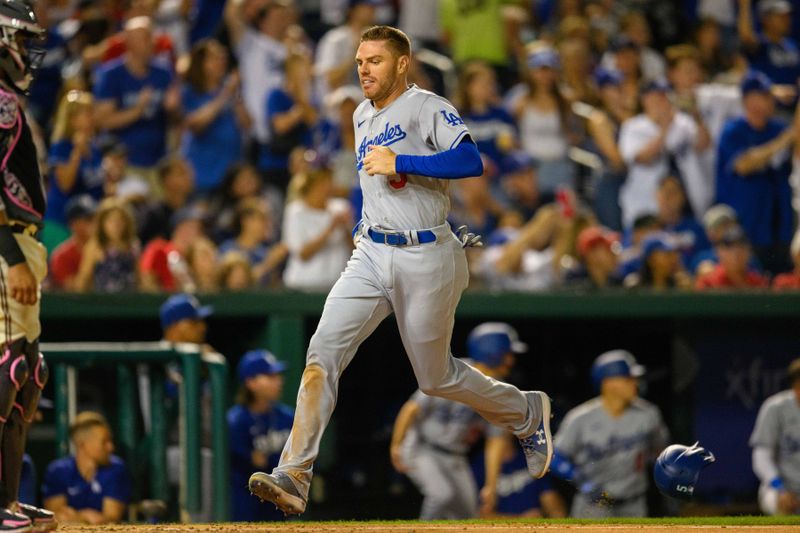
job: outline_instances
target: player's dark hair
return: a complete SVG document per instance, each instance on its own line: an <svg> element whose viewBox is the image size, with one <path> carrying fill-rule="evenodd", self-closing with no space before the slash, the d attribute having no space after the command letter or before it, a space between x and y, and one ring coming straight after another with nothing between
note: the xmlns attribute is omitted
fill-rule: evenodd
<svg viewBox="0 0 800 533"><path fill-rule="evenodd" d="M70 426L69 431L70 439L74 440L76 436L86 431L95 427L105 427L111 429L105 417L100 413L92 411L86 411L78 414L73 422Z"/></svg>
<svg viewBox="0 0 800 533"><path fill-rule="evenodd" d="M388 47L399 56L405 55L410 57L411 53L411 45L410 40L404 32L396 28L389 26L382 25L378 26L373 26L363 31L359 42L376 41L385 41Z"/></svg>

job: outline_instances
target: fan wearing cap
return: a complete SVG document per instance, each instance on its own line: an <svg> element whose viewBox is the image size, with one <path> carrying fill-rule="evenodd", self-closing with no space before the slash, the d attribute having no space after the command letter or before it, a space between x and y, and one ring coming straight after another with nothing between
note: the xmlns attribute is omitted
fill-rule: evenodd
<svg viewBox="0 0 800 533"><path fill-rule="evenodd" d="M698 157L711 145L706 131L689 115L676 109L670 98L672 89L663 79L647 83L641 89L640 96L643 112L622 124L619 141L620 151L628 167L628 173L619 198L624 227L629 228L638 215L657 212L656 191L660 180L673 171L671 166L675 165L686 183L704 179L702 175ZM690 203L695 203L690 196Z"/></svg>
<svg viewBox="0 0 800 533"><path fill-rule="evenodd" d="M735 226L726 231L715 245L714 249L719 259L719 263L711 271L699 276L694 286L698 289L763 288L769 286L768 279L759 273L751 267L751 249L749 241L741 227Z"/></svg>
<svg viewBox="0 0 800 533"><path fill-rule="evenodd" d="M466 455L482 433L486 436L485 460L486 464L486 481L480 492L481 512L490 512L494 510L497 494L497 482L505 446L505 432L487 422L468 406L451 400L427 395L418 389L402 407L395 421L390 448L391 461L397 471L408 475L424 496L419 518L423 520L475 518L478 514L478 490ZM515 361L515 354L527 353L527 345L519 341L517 333L509 324L488 322L474 328L467 339L468 363L492 378L502 380L509 376Z"/></svg>
<svg viewBox="0 0 800 533"><path fill-rule="evenodd" d="M561 92L559 85L559 75L560 61L558 53L547 45L532 43L527 58L527 72L525 77L526 93L513 107L512 112L518 124L521 148L537 161L538 188L545 195L554 195L558 187L574 187L575 167L568 157L569 145L575 140L574 135L575 117L568 102Z"/></svg>
<svg viewBox="0 0 800 533"><path fill-rule="evenodd" d="M596 149L603 161L602 173L595 185L594 208L600 222L604 225L615 230L622 230L621 214L618 202L619 192L624 181L626 167L618 146L617 141L621 124L634 115L634 109L626 107L622 93L623 75L618 71L600 67L594 71L594 80L600 101L599 106L591 111L587 118L587 130Z"/></svg>
<svg viewBox="0 0 800 533"><path fill-rule="evenodd" d="M593 288L602 288L621 285L622 281L619 269L619 236L600 226L592 226L585 227L578 235L576 250L581 266L572 270L567 274L567 281L569 285L574 286L584 285Z"/></svg>
<svg viewBox="0 0 800 533"><path fill-rule="evenodd" d="M800 75L800 46L791 36L792 15L792 3L788 0L759 0L756 7L761 28L761 33L756 32L752 18L752 0L739 0L739 12L738 29L739 37L746 48L748 61L753 69L762 72L769 77L772 82L791 86L796 89L797 80Z"/></svg>
<svg viewBox="0 0 800 533"><path fill-rule="evenodd" d="M596 357L591 369L591 379L598 396L574 408L567 413L555 437L555 454L551 473L575 484L578 492L573 500L570 516L578 518L633 517L647 517L646 495L648 480L647 463L652 462L668 441L668 432L658 407L638 396L638 380L646 372L631 353L624 350L613 350Z"/></svg>
<svg viewBox="0 0 800 533"><path fill-rule="evenodd" d="M794 267L792 271L778 275L773 280L772 287L777 290L795 290L800 289L800 229L795 234L790 247L790 251Z"/></svg>
<svg viewBox="0 0 800 533"><path fill-rule="evenodd" d="M285 364L267 350L259 349L246 352L238 364L237 371L240 385L235 406L227 412L230 448L231 520L248 522L282 520L286 516L272 507L264 505L250 495L248 488L248 479L254 470L270 469L277 465L280 454L288 438L293 422L294 414L292 409L279 401L283 388Z"/></svg>
<svg viewBox="0 0 800 533"><path fill-rule="evenodd" d="M753 470L761 482L759 493L759 503L763 512L770 515L781 514L800 514L800 357L790 363L787 370L790 388L767 398L760 408L749 444L753 448L752 457Z"/></svg>
<svg viewBox="0 0 800 533"><path fill-rule="evenodd" d="M82 250L91 237L95 212L97 207L93 197L83 194L71 198L67 203L65 211L66 218L70 233L69 238L58 246L50 256L49 273L49 278L53 288L67 290L75 290L75 279L81 262Z"/></svg>
<svg viewBox="0 0 800 533"><path fill-rule="evenodd" d="M647 287L660 290L672 288L690 288L692 284L692 279L684 269L682 265L677 236L669 233L663 232L646 237L642 243L642 260L641 267L638 273L632 274L625 278L625 286L633 288Z"/></svg>
<svg viewBox="0 0 800 533"><path fill-rule="evenodd" d="M791 200L789 148L795 137L794 129L775 116L775 102L771 92L771 82L763 73L751 71L746 75L741 84L744 114L725 124L718 148L716 175L716 201L728 205L733 208L742 227L752 244L756 255L767 270L777 272L789 269L788 246L792 237L793 223Z"/></svg>

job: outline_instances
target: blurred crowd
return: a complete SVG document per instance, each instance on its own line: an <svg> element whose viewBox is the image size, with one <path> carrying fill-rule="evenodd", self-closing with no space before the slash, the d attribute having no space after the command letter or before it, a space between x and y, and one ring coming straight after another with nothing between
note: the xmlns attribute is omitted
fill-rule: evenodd
<svg viewBox="0 0 800 533"><path fill-rule="evenodd" d="M361 31L377 22L397 25L410 35L416 51L410 79L453 100L484 157L484 175L451 183L452 223L482 234L486 246L468 250L473 284L499 290L537 291L560 287L746 288L800 289L800 237L795 232L800 196L800 113L797 106L800 71L800 10L783 0L37 0L34 9L48 31L44 61L27 101L48 181L45 244L51 252L48 290L115 292L140 290L206 292L280 286L313 291L331 288L352 251L351 230L359 218L361 198L355 165L353 111L362 98L353 60Z"/></svg>

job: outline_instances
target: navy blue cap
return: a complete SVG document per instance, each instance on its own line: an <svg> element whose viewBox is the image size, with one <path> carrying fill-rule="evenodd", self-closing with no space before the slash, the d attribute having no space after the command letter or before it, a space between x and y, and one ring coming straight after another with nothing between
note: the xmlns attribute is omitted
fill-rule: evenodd
<svg viewBox="0 0 800 533"><path fill-rule="evenodd" d="M97 210L97 203L89 194L80 194L69 199L65 207L65 217L68 222L78 218L91 218Z"/></svg>
<svg viewBox="0 0 800 533"><path fill-rule="evenodd" d="M182 320L191 319L205 319L213 313L213 306L201 306L199 302L194 296L187 294L177 294L170 297L160 308L160 317L162 330Z"/></svg>
<svg viewBox="0 0 800 533"><path fill-rule="evenodd" d="M597 390L600 390L600 385L604 379L612 377L640 377L644 375L645 371L645 367L639 365L633 355L629 352L625 350L613 350L604 353L597 357L593 364L591 371L592 382Z"/></svg>
<svg viewBox="0 0 800 533"><path fill-rule="evenodd" d="M772 83L769 77L767 77L764 73L750 70L743 78L740 87L742 96L743 96L750 92L755 91L767 93L770 93L772 87Z"/></svg>
<svg viewBox="0 0 800 533"><path fill-rule="evenodd" d="M659 232L648 236L642 241L642 254L645 259L647 258L656 251L674 251L678 250L677 242L673 236L664 232Z"/></svg>
<svg viewBox="0 0 800 533"><path fill-rule="evenodd" d="M467 353L470 358L491 368L501 365L507 353L526 353L528 346L519 340L517 332L509 324L497 322L487 322L476 327L469 335L467 341Z"/></svg>
<svg viewBox="0 0 800 533"><path fill-rule="evenodd" d="M619 34L612 39L610 45L610 50L613 52L617 52L625 49L634 50L638 51L640 47L636 42L631 39L628 35L624 34Z"/></svg>
<svg viewBox="0 0 800 533"><path fill-rule="evenodd" d="M247 351L239 362L237 369L239 380L243 382L247 379L262 374L266 374L271 375L283 372L286 368L286 363L277 359L272 353L267 350L261 349Z"/></svg>
<svg viewBox="0 0 800 533"><path fill-rule="evenodd" d="M623 76L619 71L605 68L603 67L598 67L594 72L594 79L596 84L600 89L608 85L612 85L617 86L622 84L623 80Z"/></svg>
<svg viewBox="0 0 800 533"><path fill-rule="evenodd" d="M527 153L521 150L517 150L510 153L503 158L500 165L500 171L502 175L511 174L525 170L529 170L534 167L536 162L534 158Z"/></svg>
<svg viewBox="0 0 800 533"><path fill-rule="evenodd" d="M556 51L551 48L543 48L530 53L527 57L527 64L529 68L541 68L546 67L555 69L559 67L560 64L559 57Z"/></svg>
<svg viewBox="0 0 800 533"><path fill-rule="evenodd" d="M650 92L656 91L664 93L670 93L672 89L671 85L666 80L662 79L656 79L647 82L640 87L640 95L646 94Z"/></svg>

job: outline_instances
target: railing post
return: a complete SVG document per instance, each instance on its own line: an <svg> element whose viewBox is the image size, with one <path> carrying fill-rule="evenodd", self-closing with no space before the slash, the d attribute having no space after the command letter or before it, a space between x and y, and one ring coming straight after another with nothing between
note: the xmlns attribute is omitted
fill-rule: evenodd
<svg viewBox="0 0 800 533"><path fill-rule="evenodd" d="M230 492L229 487L230 481L228 469L229 465L229 447L226 415L228 403L228 369L226 359L220 354L204 354L203 359L207 366L210 382L212 402L211 424L212 438L213 464L212 482L213 486L213 515L216 522L224 522L229 520Z"/></svg>
<svg viewBox="0 0 800 533"><path fill-rule="evenodd" d="M150 477L152 498L166 501L169 496L166 454L167 444L167 425L166 418L164 370L162 366L156 365L150 365L149 373L150 377L150 388L151 420L150 451L151 455L150 464L151 473Z"/></svg>
<svg viewBox="0 0 800 533"><path fill-rule="evenodd" d="M285 383L282 401L295 406L297 394L305 365L306 345L304 326L304 319L302 315L288 314L290 315L275 314L270 316L267 330L266 347L280 359L287 361L288 367L285 373Z"/></svg>
<svg viewBox="0 0 800 533"><path fill-rule="evenodd" d="M199 346L192 351L181 351L183 372L182 397L184 414L185 438L185 467L183 471L186 494L185 508L190 513L196 513L200 510L201 500L201 485L200 434L200 394L199 375L200 363Z"/></svg>
<svg viewBox="0 0 800 533"><path fill-rule="evenodd" d="M68 365L64 363L59 363L54 365L54 374L55 406L55 416L57 451L58 457L63 457L69 454L69 407L67 369Z"/></svg>

